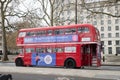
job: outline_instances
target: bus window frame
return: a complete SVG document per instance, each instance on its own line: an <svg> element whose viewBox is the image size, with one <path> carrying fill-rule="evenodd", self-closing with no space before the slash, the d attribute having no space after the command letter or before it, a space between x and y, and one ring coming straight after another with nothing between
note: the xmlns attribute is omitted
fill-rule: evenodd
<svg viewBox="0 0 120 80"><path fill-rule="evenodd" d="M46 47L37 47L36 50L37 53L46 53ZM41 51L39 52L37 52L37 49L41 49Z"/></svg>
<svg viewBox="0 0 120 80"><path fill-rule="evenodd" d="M53 33L53 30L46 30L46 34L50 36L54 34ZM52 32L52 33L47 32L50 31Z"/></svg>
<svg viewBox="0 0 120 80"><path fill-rule="evenodd" d="M64 47L54 47L53 50L54 53L64 53ZM62 49L61 50L61 51L58 50Z"/></svg>
<svg viewBox="0 0 120 80"><path fill-rule="evenodd" d="M36 31L36 36L46 36L47 35L47 31L45 30L41 31L43 30L38 30L40 31ZM44 31L44 35L43 33Z"/></svg>
<svg viewBox="0 0 120 80"><path fill-rule="evenodd" d="M80 33L89 33L90 31L91 30L87 27L78 27L77 32ZM87 28L87 32L86 30Z"/></svg>
<svg viewBox="0 0 120 80"><path fill-rule="evenodd" d="M27 34L27 32L19 32L18 37L25 37Z"/></svg>
<svg viewBox="0 0 120 80"><path fill-rule="evenodd" d="M60 35L64 35L65 31L64 28L62 29L56 29L52 32L54 32L54 35ZM55 30L56 31L58 31L58 34L56 34Z"/></svg>
<svg viewBox="0 0 120 80"><path fill-rule="evenodd" d="M25 48L25 53L34 53L35 52L35 48L32 48L28 47L29 48ZM27 49L31 49L30 50L30 51L27 51ZM32 49L34 50L32 51L31 52Z"/></svg>
<svg viewBox="0 0 120 80"><path fill-rule="evenodd" d="M64 33L66 34L64 35L71 34L76 34L77 32L77 28L65 28ZM72 31L75 30L74 32ZM69 30L69 34L68 32ZM67 32L67 30L68 30L68 31Z"/></svg>
<svg viewBox="0 0 120 80"><path fill-rule="evenodd" d="M76 53L77 51L77 46L65 46L64 49L64 53ZM71 50L71 51L67 52L69 51L66 51L66 48L70 48L68 49ZM71 49L71 48L75 48L74 52L73 49L72 51Z"/></svg>

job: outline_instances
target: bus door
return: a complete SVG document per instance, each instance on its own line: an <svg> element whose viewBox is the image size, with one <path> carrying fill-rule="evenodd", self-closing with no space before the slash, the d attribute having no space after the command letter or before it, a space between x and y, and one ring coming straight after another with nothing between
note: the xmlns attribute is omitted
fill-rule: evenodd
<svg viewBox="0 0 120 80"><path fill-rule="evenodd" d="M83 47L81 48L82 50L82 65L85 66L100 66L100 60L101 62L100 55L100 46L99 46L96 44L86 44L81 46Z"/></svg>
<svg viewBox="0 0 120 80"><path fill-rule="evenodd" d="M82 55L82 65L85 66L91 66L91 62L92 64L91 59L92 61L91 54L91 46L89 44L86 44L82 45L82 49L81 47L82 51L81 49Z"/></svg>
<svg viewBox="0 0 120 80"><path fill-rule="evenodd" d="M97 66L97 67L101 65L101 50L100 52L101 46L97 44L91 44L91 48L92 60L92 66Z"/></svg>

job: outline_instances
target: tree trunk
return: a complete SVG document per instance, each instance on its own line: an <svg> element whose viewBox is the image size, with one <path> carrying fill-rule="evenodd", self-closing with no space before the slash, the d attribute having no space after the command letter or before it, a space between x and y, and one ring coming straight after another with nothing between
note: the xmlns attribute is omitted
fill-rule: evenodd
<svg viewBox="0 0 120 80"><path fill-rule="evenodd" d="M2 29L2 45L3 51L2 49L3 56L2 61L7 61L8 60L7 51L6 36L5 23L5 17L3 8L5 7L3 7L4 5L5 4L1 4L1 23L2 27L1 25Z"/></svg>

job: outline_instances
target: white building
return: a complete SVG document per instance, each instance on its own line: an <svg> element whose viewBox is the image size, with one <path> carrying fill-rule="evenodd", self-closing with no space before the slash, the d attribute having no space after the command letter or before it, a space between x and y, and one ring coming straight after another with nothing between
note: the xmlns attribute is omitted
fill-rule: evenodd
<svg viewBox="0 0 120 80"><path fill-rule="evenodd" d="M107 15L101 14L95 14L94 12L94 14L89 11L88 11L83 7L81 7L81 5L79 1L80 1L82 0L77 0L78 1L77 8L77 23L79 24L84 23L88 23L92 24L99 29L101 35L101 39L104 49L104 53L107 54L120 54L120 17L118 18L112 17ZM118 3L111 3L111 5L107 6L107 4L105 5L103 5L107 2L103 2L107 0L85 0L87 1L86 6L88 6L87 8L93 11L105 12L114 14L116 15L120 15L120 2ZM75 2L76 0L66 0L64 1L65 7L64 5L65 9L63 13L62 11L62 14L60 18L60 22L62 20L66 21L62 23L62 25L71 24L75 24ZM114 2L114 0L111 0L111 2Z"/></svg>

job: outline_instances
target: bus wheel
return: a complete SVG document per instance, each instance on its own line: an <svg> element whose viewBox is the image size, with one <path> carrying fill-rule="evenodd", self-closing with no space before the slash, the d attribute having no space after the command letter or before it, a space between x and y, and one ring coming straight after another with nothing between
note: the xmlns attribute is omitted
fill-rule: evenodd
<svg viewBox="0 0 120 80"><path fill-rule="evenodd" d="M75 68L76 66L76 62L72 59L67 59L65 62L65 67L68 68Z"/></svg>
<svg viewBox="0 0 120 80"><path fill-rule="evenodd" d="M17 66L23 66L23 60L19 58L15 60L16 67Z"/></svg>

